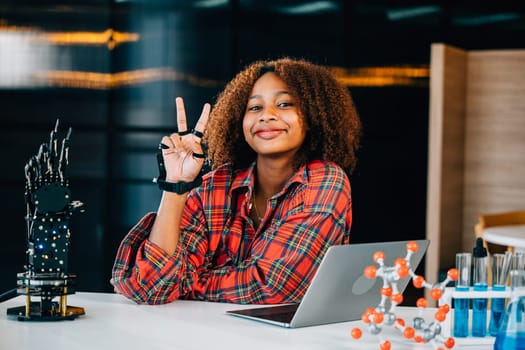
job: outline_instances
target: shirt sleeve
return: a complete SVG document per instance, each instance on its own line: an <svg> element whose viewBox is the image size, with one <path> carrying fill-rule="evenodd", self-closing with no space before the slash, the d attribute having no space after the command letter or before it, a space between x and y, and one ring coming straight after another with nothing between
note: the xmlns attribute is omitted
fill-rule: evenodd
<svg viewBox="0 0 525 350"><path fill-rule="evenodd" d="M178 244L173 255L169 255L161 248L147 239L156 216L156 213L149 213L126 235L119 247L112 271L112 282L117 292L124 295L138 303L159 304L170 302L190 292L193 284L191 278L185 278L187 274L193 275L202 269L198 263L192 264L188 262L188 253ZM198 240L203 246L199 251L204 251L207 244L202 238Z"/></svg>

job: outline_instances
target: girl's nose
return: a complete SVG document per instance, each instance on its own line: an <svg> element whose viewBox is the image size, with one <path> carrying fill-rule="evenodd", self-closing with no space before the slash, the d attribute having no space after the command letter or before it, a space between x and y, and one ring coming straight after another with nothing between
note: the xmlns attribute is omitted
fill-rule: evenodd
<svg viewBox="0 0 525 350"><path fill-rule="evenodd" d="M273 106L268 106L270 107L266 107L260 117L260 121L266 121L273 120L277 120L278 118L279 113L277 109Z"/></svg>

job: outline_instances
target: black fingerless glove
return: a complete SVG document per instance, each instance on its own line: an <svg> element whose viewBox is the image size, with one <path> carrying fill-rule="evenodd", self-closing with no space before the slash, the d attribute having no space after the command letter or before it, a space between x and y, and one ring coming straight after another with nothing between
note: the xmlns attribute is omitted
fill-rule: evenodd
<svg viewBox="0 0 525 350"><path fill-rule="evenodd" d="M158 184L158 186L161 190L181 194L188 192L192 189L201 185L202 181L202 176L204 173L209 171L209 166L206 161L204 165L196 179L191 182L166 182L166 172L162 150L168 147L160 142L156 156L159 170L159 176L153 179L153 182Z"/></svg>

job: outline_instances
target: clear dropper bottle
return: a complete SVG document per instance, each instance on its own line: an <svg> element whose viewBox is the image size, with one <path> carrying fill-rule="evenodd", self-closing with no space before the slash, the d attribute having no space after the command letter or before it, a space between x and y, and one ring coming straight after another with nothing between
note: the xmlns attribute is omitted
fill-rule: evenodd
<svg viewBox="0 0 525 350"><path fill-rule="evenodd" d="M488 258L486 249L483 246L483 242L482 238L476 238L476 245L473 252L473 291L488 291ZM473 315L472 316L472 337L482 337L486 336L487 330L487 314L488 298L475 298L472 302Z"/></svg>

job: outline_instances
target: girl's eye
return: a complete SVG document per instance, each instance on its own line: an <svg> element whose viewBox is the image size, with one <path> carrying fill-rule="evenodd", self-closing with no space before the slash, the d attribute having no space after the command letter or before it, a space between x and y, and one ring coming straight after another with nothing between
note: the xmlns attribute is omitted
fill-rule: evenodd
<svg viewBox="0 0 525 350"><path fill-rule="evenodd" d="M278 102L278 107L283 108L289 107L294 105L293 104L292 102L280 102L279 104Z"/></svg>
<svg viewBox="0 0 525 350"><path fill-rule="evenodd" d="M252 106L248 107L248 110L251 111L259 111L261 108L261 106L257 105Z"/></svg>

